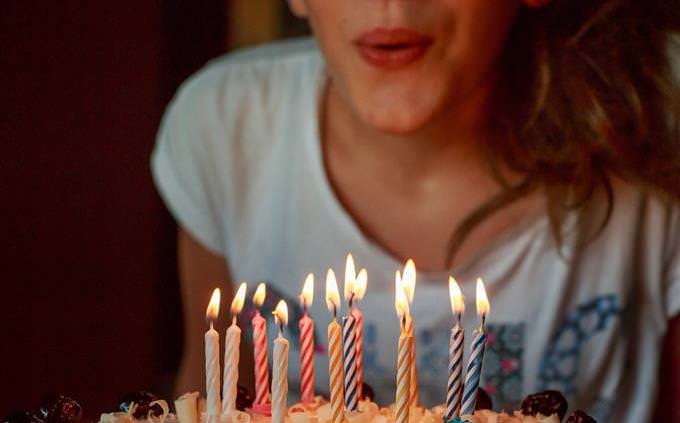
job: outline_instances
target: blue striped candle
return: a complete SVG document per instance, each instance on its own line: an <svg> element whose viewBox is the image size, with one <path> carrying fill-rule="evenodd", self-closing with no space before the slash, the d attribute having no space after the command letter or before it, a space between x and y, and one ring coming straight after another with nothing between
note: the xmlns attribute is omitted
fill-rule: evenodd
<svg viewBox="0 0 680 423"><path fill-rule="evenodd" d="M451 331L449 354L449 376L447 388L446 407L447 405L445 419L451 421L459 416L461 405L463 387L462 382L463 358L464 330L459 323Z"/></svg>
<svg viewBox="0 0 680 423"><path fill-rule="evenodd" d="M474 331L474 336L470 355L467 367L463 395L461 415L469 415L474 413L478 386L479 386L486 343L486 334L483 327Z"/></svg>
<svg viewBox="0 0 680 423"><path fill-rule="evenodd" d="M345 403L345 407L347 411L356 411L358 407L357 373L356 364L356 319L349 313L343 320L343 357L344 379Z"/></svg>

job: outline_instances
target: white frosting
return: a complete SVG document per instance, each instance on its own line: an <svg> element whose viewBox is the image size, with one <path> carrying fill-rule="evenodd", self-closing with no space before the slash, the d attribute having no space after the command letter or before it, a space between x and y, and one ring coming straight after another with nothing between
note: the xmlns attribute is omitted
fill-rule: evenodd
<svg viewBox="0 0 680 423"><path fill-rule="evenodd" d="M331 419L331 405L322 396L316 396L313 403L297 403L289 407L284 423L329 423ZM460 417L472 423L561 423L557 415L547 416L527 416L516 410L513 414L499 413L489 410L478 410L472 415L465 415ZM345 423L395 423L393 403L387 407L379 407L376 403L369 401L360 401L356 412L345 412ZM446 409L444 405L439 405L429 409L415 407L410 410L409 423L444 423L443 415ZM232 416L232 421L227 423L271 423L271 417L259 414L236 411ZM104 413L99 423L135 423L134 420L104 420ZM204 413L201 417L201 423L206 422ZM122 414L128 416L124 413L111 413L111 416ZM164 423L150 421L147 423Z"/></svg>

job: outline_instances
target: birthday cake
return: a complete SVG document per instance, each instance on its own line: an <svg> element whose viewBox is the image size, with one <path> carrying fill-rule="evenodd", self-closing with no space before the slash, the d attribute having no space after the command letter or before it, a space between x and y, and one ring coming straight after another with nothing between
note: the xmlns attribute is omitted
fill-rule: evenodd
<svg viewBox="0 0 680 423"><path fill-rule="evenodd" d="M418 395L418 373L415 363L414 319L409 312L415 286L416 270L412 261L407 262L402 272L397 271L395 277L395 307L400 327L396 365L396 388L394 404L386 406L375 404L371 389L363 379L361 368L361 338L362 316L357 304L365 294L367 275L364 269L356 274L352 257L348 254L345 275L344 297L347 302L347 312L339 325L338 320L340 297L334 273L330 268L326 276L326 303L332 317L328 326L329 384L330 399L314 395L313 321L307 312L313 298L313 274L306 278L300 297L304 310L300 319L301 379L302 402L289 406L288 387L288 360L289 342L284 335L288 320L288 307L284 300L279 301L273 314L278 335L273 342L272 356L268 357L267 320L259 313L265 294L264 284L260 284L252 299L258 310L252 321L255 364L255 396L251 396L247 390L239 386L239 349L242 333L237 323L246 296L246 284L242 283L234 296L231 307L231 322L224 340L224 359L220 360L220 334L213 328L219 314L220 290L215 288L206 311L209 328L205 335L205 353L206 399L200 399L198 393L187 393L175 400L173 413L167 402L147 392L128 394L119 403L118 410L101 414L99 423L432 423L563 423L569 407L564 397L558 391L545 391L530 395L522 402L520 409L510 413L493 411L491 400L479 386L486 342L485 321L490 306L482 280L478 278L476 300L480 326L474 330L466 370L463 378L463 351L464 329L460 323L465 307L461 291L454 279L449 279L452 312L456 320L451 332L450 345L449 382L446 388L446 404L429 408L421 407ZM45 402L36 410L9 415L5 423L78 423L81 419L81 405L67 397L59 396ZM566 423L588 423L596 421L581 410L576 410L566 418ZM220 373L220 362L224 363L224 372ZM270 362L272 370L271 385L269 375Z"/></svg>
<svg viewBox="0 0 680 423"><path fill-rule="evenodd" d="M520 409L510 413L493 411L489 398L484 391L479 390L477 408L473 414L460 416L449 422L444 418L445 406L441 405L430 408L414 407L410 410L409 423L594 423L594 419L581 410L575 410L565 419L568 403L558 391L545 391L530 395L523 401ZM125 396L119 403L118 410L101 414L99 423L205 423L209 421L205 413L205 401L195 393L187 393L175 400L172 413L167 402L148 392L140 391ZM35 410L14 413L3 419L2 423L81 423L81 406L73 399L60 395L46 400ZM285 419L286 423L329 423L333 421L331 405L323 397L317 396L312 403L298 403L289 407ZM360 400L356 411L344 413L343 423L395 423L394 406L381 407L370 399ZM251 409L253 398L245 388L239 386L236 404L237 409L232 413L229 423L271 423L271 416L255 413Z"/></svg>

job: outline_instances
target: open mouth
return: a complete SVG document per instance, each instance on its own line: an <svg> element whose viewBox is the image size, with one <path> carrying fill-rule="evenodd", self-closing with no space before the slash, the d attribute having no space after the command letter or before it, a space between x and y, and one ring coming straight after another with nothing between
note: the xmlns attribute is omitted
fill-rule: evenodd
<svg viewBox="0 0 680 423"><path fill-rule="evenodd" d="M354 44L362 58L369 64L376 67L390 69L400 68L406 66L415 62L423 56L432 43L432 38L431 38L413 30L400 28L390 29L378 28L363 34L355 40Z"/></svg>

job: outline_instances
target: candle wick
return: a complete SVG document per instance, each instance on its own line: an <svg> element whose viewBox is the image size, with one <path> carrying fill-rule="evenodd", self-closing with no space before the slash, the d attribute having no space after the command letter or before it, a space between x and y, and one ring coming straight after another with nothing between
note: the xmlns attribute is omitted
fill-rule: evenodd
<svg viewBox="0 0 680 423"><path fill-rule="evenodd" d="M214 320L210 319L210 330L213 330L214 329L213 325L213 321Z"/></svg>
<svg viewBox="0 0 680 423"><path fill-rule="evenodd" d="M334 303L333 308L333 316L334 320L337 320L337 307Z"/></svg>
<svg viewBox="0 0 680 423"><path fill-rule="evenodd" d="M349 301L349 308L351 309L353 306L353 302L355 294L353 292L350 294Z"/></svg>
<svg viewBox="0 0 680 423"><path fill-rule="evenodd" d="M284 325L282 321L279 321L279 335L280 337L284 335L283 334Z"/></svg>
<svg viewBox="0 0 680 423"><path fill-rule="evenodd" d="M482 333L484 332L484 328L486 319L486 314L483 313L481 316L481 324L479 329Z"/></svg>
<svg viewBox="0 0 680 423"><path fill-rule="evenodd" d="M237 317L238 315L236 314L232 316L232 326L238 325L237 324Z"/></svg>

